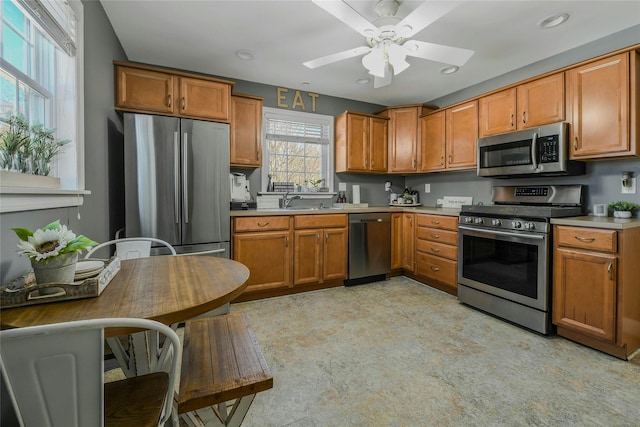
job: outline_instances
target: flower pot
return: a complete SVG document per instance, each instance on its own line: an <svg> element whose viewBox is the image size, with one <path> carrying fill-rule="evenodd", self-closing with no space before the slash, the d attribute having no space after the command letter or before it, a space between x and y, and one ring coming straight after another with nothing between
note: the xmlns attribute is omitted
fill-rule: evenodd
<svg viewBox="0 0 640 427"><path fill-rule="evenodd" d="M630 218L631 216L631 212L629 211L614 211L613 213L615 218Z"/></svg>
<svg viewBox="0 0 640 427"><path fill-rule="evenodd" d="M78 256L78 252L72 252L48 259L48 262L43 261L31 261L37 284L50 283L73 283ZM40 293L46 293L42 289Z"/></svg>

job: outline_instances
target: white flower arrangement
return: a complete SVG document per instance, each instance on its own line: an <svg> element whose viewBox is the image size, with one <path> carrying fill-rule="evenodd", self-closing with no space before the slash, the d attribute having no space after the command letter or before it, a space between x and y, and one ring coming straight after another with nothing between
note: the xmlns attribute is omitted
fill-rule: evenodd
<svg viewBox="0 0 640 427"><path fill-rule="evenodd" d="M27 256L33 261L41 261L48 262L49 259L62 255L74 252L78 252L99 244L83 235L76 236L66 225L61 225L59 219L44 227L33 232L25 228L14 228L12 229L21 240L17 245L20 253Z"/></svg>

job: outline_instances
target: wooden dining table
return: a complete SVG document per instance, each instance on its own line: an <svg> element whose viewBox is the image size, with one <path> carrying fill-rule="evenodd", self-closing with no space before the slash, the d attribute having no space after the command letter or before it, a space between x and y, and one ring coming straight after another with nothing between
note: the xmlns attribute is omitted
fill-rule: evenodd
<svg viewBox="0 0 640 427"><path fill-rule="evenodd" d="M152 319L168 325L175 324L208 312L234 300L245 289L250 270L242 264L232 260L209 256L159 256L121 261L121 268L99 297L95 297L5 309L0 312L0 325L1 329L24 327L77 320L122 317ZM108 331L112 335L119 335L121 331Z"/></svg>

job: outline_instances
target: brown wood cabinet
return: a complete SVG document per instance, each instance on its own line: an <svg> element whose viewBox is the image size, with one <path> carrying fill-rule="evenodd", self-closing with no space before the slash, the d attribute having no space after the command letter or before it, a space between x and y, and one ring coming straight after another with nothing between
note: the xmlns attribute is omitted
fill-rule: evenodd
<svg viewBox="0 0 640 427"><path fill-rule="evenodd" d="M413 272L415 268L415 220L416 214L404 212L402 219L402 239L401 243L402 249L402 268L406 271Z"/></svg>
<svg viewBox="0 0 640 427"><path fill-rule="evenodd" d="M231 99L230 154L230 165L236 167L260 167L262 163L261 147L262 123L262 116L263 98L241 94L232 94Z"/></svg>
<svg viewBox="0 0 640 427"><path fill-rule="evenodd" d="M529 128L565 120L564 73L558 73L479 98L479 137L504 133L516 130Z"/></svg>
<svg viewBox="0 0 640 427"><path fill-rule="evenodd" d="M571 143L570 158L579 160L601 158L639 156L637 141L639 121L638 102L638 87L640 68L638 52L631 51L592 62L567 71L567 117L570 123L570 139Z"/></svg>
<svg viewBox="0 0 640 427"><path fill-rule="evenodd" d="M428 214L416 214L416 223L415 247L416 253L416 268L415 273L429 284L453 293L457 288L457 235L458 217L453 217Z"/></svg>
<svg viewBox="0 0 640 427"><path fill-rule="evenodd" d="M388 118L346 111L336 117L335 128L335 160L336 172L386 172L388 168Z"/></svg>
<svg viewBox="0 0 640 427"><path fill-rule="evenodd" d="M230 99L233 82L207 77L185 72L170 70L155 66L114 61L116 80L116 94L115 109L120 110L147 113L158 113L183 117L225 122L229 122L230 116Z"/></svg>
<svg viewBox="0 0 640 427"><path fill-rule="evenodd" d="M478 134L478 102L474 100L454 107L432 113L421 117L421 152L420 171L427 172L450 170L471 169L475 168L477 155L476 151Z"/></svg>
<svg viewBox="0 0 640 427"><path fill-rule="evenodd" d="M554 231L553 323L557 325L560 335L624 359L640 347L640 266L637 261L637 255L640 250L640 228L621 230L575 227L555 225Z"/></svg>
<svg viewBox="0 0 640 427"><path fill-rule="evenodd" d="M294 281L294 285L321 283L325 281L346 279L348 274L348 218L346 214L332 214L328 215L299 215L294 217L295 230Z"/></svg>
<svg viewBox="0 0 640 427"><path fill-rule="evenodd" d="M403 265L402 249L403 235L403 214L399 212L391 214L391 269L394 270L401 269Z"/></svg>
<svg viewBox="0 0 640 427"><path fill-rule="evenodd" d="M434 110L433 108L422 105L412 105L408 106L392 107L386 109L378 114L389 118L389 166L388 171L393 173L410 172L417 172L418 170L420 143L420 116Z"/></svg>
<svg viewBox="0 0 640 427"><path fill-rule="evenodd" d="M257 292L293 286L292 278L293 266L293 243L291 229L291 216L259 216L257 217L239 217L233 218L233 259L247 266L250 271L250 275L245 293Z"/></svg>

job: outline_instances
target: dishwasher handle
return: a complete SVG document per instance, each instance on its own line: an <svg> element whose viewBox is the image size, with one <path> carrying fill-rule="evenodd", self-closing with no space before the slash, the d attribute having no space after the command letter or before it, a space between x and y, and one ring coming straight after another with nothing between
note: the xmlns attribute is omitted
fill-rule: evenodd
<svg viewBox="0 0 640 427"><path fill-rule="evenodd" d="M381 218L377 218L375 219L360 219L355 221L355 222L364 223L375 223L388 222L390 221Z"/></svg>

